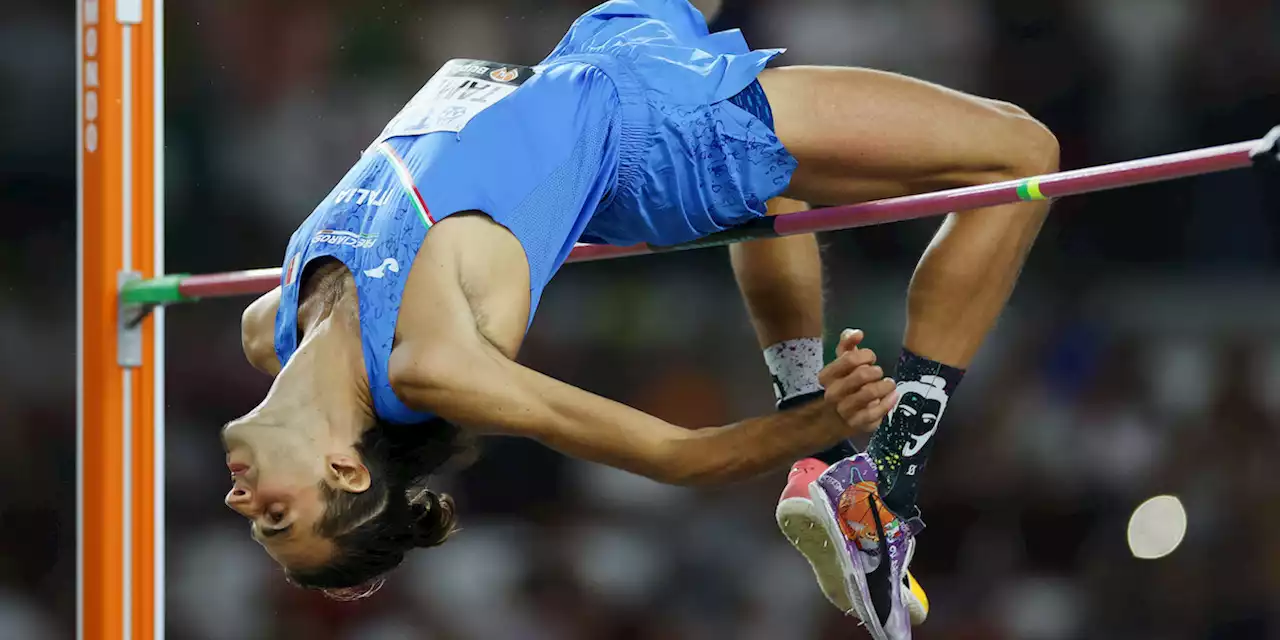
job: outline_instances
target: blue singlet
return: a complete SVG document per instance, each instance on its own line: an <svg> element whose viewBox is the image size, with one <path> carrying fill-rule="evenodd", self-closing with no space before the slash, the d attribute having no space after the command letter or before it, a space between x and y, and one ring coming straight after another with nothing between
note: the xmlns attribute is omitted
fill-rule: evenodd
<svg viewBox="0 0 1280 640"><path fill-rule="evenodd" d="M456 212L481 211L509 229L523 246L530 265L531 320L543 290L577 242L669 245L694 240L765 215L765 202L785 190L796 163L774 134L770 109L756 77L781 50L751 51L738 31L709 33L702 15L685 0L611 0L581 16L552 53L535 68L468 60L450 61L412 100L291 237L286 254L275 340L277 355L286 364L298 346L297 311L301 275L314 258L333 257L351 269L357 286L365 363L376 412L381 419L402 423L424 421L431 416L408 409L391 390L387 371L405 281L430 224Z"/></svg>

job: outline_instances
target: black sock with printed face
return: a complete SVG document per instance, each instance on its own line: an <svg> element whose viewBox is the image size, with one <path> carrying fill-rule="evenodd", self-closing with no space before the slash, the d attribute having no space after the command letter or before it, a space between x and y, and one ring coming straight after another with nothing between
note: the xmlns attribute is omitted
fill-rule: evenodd
<svg viewBox="0 0 1280 640"><path fill-rule="evenodd" d="M942 364L915 354L904 348L895 375L898 397L893 409L884 419L870 440L868 451L878 471L878 486L882 503L897 515L909 519L918 515L917 500L919 480L934 444L935 435L950 398L964 375L964 370Z"/></svg>

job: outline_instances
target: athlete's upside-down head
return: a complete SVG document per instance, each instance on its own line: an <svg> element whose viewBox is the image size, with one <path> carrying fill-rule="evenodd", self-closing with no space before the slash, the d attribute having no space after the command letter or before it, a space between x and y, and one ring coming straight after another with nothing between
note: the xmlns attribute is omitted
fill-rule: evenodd
<svg viewBox="0 0 1280 640"><path fill-rule="evenodd" d="M381 422L364 432L353 448L357 458L340 455L317 456L306 445L255 413L225 426L223 434L234 484L225 500L228 506L251 520L251 534L284 569L288 580L301 587L321 590L334 599L352 599L367 596L382 585L382 576L400 564L409 549L441 545L456 529L457 515L452 497L426 489L429 475L467 448L465 435L440 418L425 424L403 425ZM325 459L328 468L317 468L316 459Z"/></svg>

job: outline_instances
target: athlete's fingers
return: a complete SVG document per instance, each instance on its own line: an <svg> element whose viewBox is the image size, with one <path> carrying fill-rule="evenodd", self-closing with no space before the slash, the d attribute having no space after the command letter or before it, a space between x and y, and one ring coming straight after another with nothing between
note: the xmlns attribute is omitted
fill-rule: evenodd
<svg viewBox="0 0 1280 640"><path fill-rule="evenodd" d="M895 391L895 387L892 381L886 379L873 382L864 385L856 391L838 400L837 408L841 415L848 420L852 419L856 414L872 406Z"/></svg>
<svg viewBox="0 0 1280 640"><path fill-rule="evenodd" d="M845 352L855 350L865 337L865 333L859 329L846 329L841 332L839 343L836 348L836 353L837 357L844 355Z"/></svg>
<svg viewBox="0 0 1280 640"><path fill-rule="evenodd" d="M890 392L887 396L878 399L872 404L856 410L849 414L841 411L841 416L850 427L866 432L872 432L881 424L883 419L893 408L897 398L896 390Z"/></svg>
<svg viewBox="0 0 1280 640"><path fill-rule="evenodd" d="M819 382L825 387L846 376L860 366L876 364L876 353L870 349L855 349L840 356L824 367L819 373Z"/></svg>
<svg viewBox="0 0 1280 640"><path fill-rule="evenodd" d="M893 386L893 381L885 379L865 385L856 392L838 401L837 408L841 415L851 419L859 412L871 407L875 407L896 390Z"/></svg>
<svg viewBox="0 0 1280 640"><path fill-rule="evenodd" d="M853 374L864 367L876 367L883 377L883 370L874 364L874 353L863 353L870 350L859 350L849 353L827 365L824 369L819 372L819 382L825 387L836 385Z"/></svg>
<svg viewBox="0 0 1280 640"><path fill-rule="evenodd" d="M846 375L832 381L828 384L824 384L825 392L824 396L828 402L835 403L858 392L863 387L884 377L883 370L877 365L862 365Z"/></svg>
<svg viewBox="0 0 1280 640"><path fill-rule="evenodd" d="M887 415L894 409L898 396L896 389L886 397L881 399L875 407L866 410L867 414L866 422L862 423L867 425L869 431L874 431L880 426Z"/></svg>

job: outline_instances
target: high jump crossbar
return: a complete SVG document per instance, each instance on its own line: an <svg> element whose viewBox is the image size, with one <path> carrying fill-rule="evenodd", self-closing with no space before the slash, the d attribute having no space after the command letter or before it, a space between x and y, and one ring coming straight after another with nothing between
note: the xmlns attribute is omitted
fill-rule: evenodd
<svg viewBox="0 0 1280 640"><path fill-rule="evenodd" d="M717 233L692 242L668 246L642 244L627 246L577 244L566 262L583 262L717 246L764 238L865 227L985 207L1078 195L1249 167L1267 158L1275 159L1280 127L1274 128L1267 138L1023 179L849 205L818 209L758 219L741 227ZM280 267L201 275L177 274L125 283L120 298L124 304L160 305L214 298L265 293L280 284Z"/></svg>

